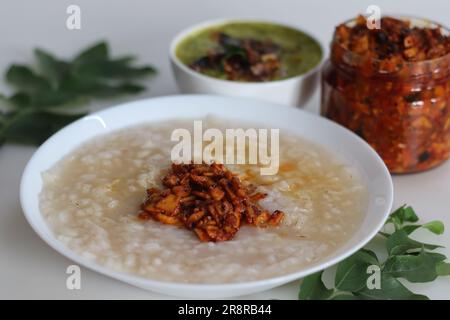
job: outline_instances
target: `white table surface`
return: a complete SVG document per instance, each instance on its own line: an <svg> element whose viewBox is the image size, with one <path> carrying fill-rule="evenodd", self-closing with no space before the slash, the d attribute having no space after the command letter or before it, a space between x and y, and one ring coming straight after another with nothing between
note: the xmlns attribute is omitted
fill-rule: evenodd
<svg viewBox="0 0 450 320"><path fill-rule="evenodd" d="M369 4L378 4L385 13L399 13L425 17L449 25L450 2L445 0L372 1L360 0L329 1L321 0L308 1L290 0L229 0L223 1L203 0L125 1L89 0L46 0L36 1L14 0L2 0L0 4L0 69L2 73L11 62L31 62L31 49L38 46L48 49L64 57L70 56L79 49L99 39L107 39L110 43L114 54L134 53L139 56L141 62L152 63L159 69L159 76L149 83L151 89L139 97L132 97L127 99L178 93L170 70L167 56L170 40L180 30L194 23L221 17L237 17L273 19L300 26L312 32L324 43L328 43L335 25L365 10ZM0 148L0 298L63 299L105 299L112 298L135 299L162 299L166 296L142 290L82 268L82 290L66 290L66 269L71 262L46 245L33 231L24 218L19 202L19 183L23 169L36 148L7 145ZM412 205L424 220L441 219L449 229L443 236L436 237L426 234L419 235L422 239L450 246L450 162L435 169L421 174L395 176L395 207L405 203ZM431 283L408 286L435 299L450 299L450 276ZM298 281L277 288L245 297L253 299L295 299L298 291ZM70 31L65 28L66 9L69 4L77 4L81 7L82 21L82 30ZM307 109L316 113L318 108L318 92ZM123 100L93 105L97 109ZM2 84L0 92L9 92ZM442 251L450 257L450 248Z"/></svg>

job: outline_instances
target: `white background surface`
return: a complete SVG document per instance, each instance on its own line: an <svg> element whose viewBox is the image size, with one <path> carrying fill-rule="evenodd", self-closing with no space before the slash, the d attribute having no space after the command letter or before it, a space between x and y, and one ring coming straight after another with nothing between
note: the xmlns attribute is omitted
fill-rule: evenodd
<svg viewBox="0 0 450 320"><path fill-rule="evenodd" d="M369 4L379 5L384 13L397 13L425 17L450 26L450 2L446 0L383 1L347 0L338 1L260 0L167 0L163 1L49 0L34 1L16 0L0 0L0 69L2 73L11 62L30 62L32 49L38 45L66 58L96 40L105 39L110 42L114 54L136 53L142 62L154 64L159 70L159 76L149 82L150 90L140 97L176 94L177 90L168 64L168 49L170 41L175 34L184 28L204 20L225 17L263 18L282 21L302 27L315 35L325 44L329 42L335 25L365 10ZM65 286L66 277L65 270L71 262L54 251L38 238L26 222L19 205L19 182L24 167L35 148L7 145L0 148L0 298L48 298L89 299L94 298L155 299L167 297L141 290L82 268L82 289L70 291ZM405 203L412 205L424 220L442 219L448 228L445 235L436 237L425 234L420 234L424 240L450 246L450 161L438 168L424 173L394 177L395 207ZM416 285L409 287L434 299L450 299L450 276L431 283ZM245 297L260 299L296 299L299 281L290 284L261 293ZM70 31L65 28L66 9L69 4L79 4L82 14L82 30ZM318 112L318 91L313 102L308 107L309 111ZM116 101L108 103L94 104L93 109L121 102ZM0 92L9 92L2 84ZM442 251L450 257L450 248Z"/></svg>

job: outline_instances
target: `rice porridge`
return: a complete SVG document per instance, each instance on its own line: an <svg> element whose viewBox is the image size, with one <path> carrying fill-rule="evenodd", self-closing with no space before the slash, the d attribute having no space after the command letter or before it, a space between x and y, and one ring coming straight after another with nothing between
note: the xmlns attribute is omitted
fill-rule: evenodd
<svg viewBox="0 0 450 320"><path fill-rule="evenodd" d="M157 124L142 124L97 137L80 146L43 174L43 188L40 195L40 209L55 236L69 248L86 258L112 269L156 280L190 283L226 283L258 280L292 273L321 260L348 241L360 225L367 205L367 190L355 170L335 155L312 143L280 129L280 166L278 174L270 176L260 176L258 165L226 165L233 172L238 173L241 180L251 182L258 186L258 190L269 195L259 203L269 211L280 209L285 215L280 226L271 228L260 228L243 225L232 241L216 242L201 242L191 231L151 220L143 221L137 218L140 206L146 195L146 189L161 186L161 178L170 168L170 153L174 143L169 139L174 128L192 128L192 120L176 120ZM224 120L207 119L202 122L213 128L230 128ZM247 128L248 124L233 123L233 127Z"/></svg>

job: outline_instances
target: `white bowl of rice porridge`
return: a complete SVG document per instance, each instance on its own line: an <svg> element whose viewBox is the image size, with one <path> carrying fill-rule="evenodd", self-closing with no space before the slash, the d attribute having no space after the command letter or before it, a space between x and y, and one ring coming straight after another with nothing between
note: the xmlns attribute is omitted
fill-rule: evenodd
<svg viewBox="0 0 450 320"><path fill-rule="evenodd" d="M203 95L184 95L156 98L128 103L96 113L75 122L55 134L38 149L26 167L21 184L21 204L28 221L41 238L57 251L79 264L101 273L142 288L174 296L212 298L237 296L266 290L306 276L337 263L350 255L367 243L383 225L390 211L393 197L392 181L384 164L371 147L353 133L325 119L297 109L252 100ZM154 220L140 220L138 214L149 188L160 188L162 179L171 167L171 151L176 143L170 139L174 129L181 128L192 130L194 120L201 120L204 128L214 128L224 131L230 128L279 128L279 169L276 175L260 175L260 164L225 164L242 182L253 185L266 196L258 204L267 211L281 210L284 214L283 221L274 227L262 228L245 225L228 241L200 241L192 230Z"/></svg>

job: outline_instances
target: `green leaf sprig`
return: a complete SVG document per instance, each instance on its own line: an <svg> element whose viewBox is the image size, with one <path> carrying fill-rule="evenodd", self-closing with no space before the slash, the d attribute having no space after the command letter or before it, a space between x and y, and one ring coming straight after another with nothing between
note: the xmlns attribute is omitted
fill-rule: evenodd
<svg viewBox="0 0 450 320"><path fill-rule="evenodd" d="M420 242L412 239L408 236L420 227L438 235L444 233L444 224L440 221L434 221L424 224L417 224L419 219L414 210L409 206L403 206L392 212L387 221L385 227L391 228L392 232L378 232L385 243L387 257L382 263L373 251L366 249L362 249L338 264L334 277L334 288L328 288L324 283L322 277L323 271L316 273L304 278L300 286L299 299L304 300L320 300L325 299L330 300L379 299L423 300L429 297L414 293L404 286L398 279L402 278L412 283L433 281L439 276L450 275L450 263L445 262L447 256L432 251L442 246ZM370 274L367 273L369 266L377 266L380 271L380 288L368 288L367 281Z"/></svg>
<svg viewBox="0 0 450 320"><path fill-rule="evenodd" d="M156 74L156 70L149 65L141 66L132 66L135 59L132 55L114 59L110 57L108 46L106 42L100 42L79 53L73 60L62 60L41 49L33 50L37 61L37 69L33 70L30 66L14 64L10 66L5 75L6 82L16 89L15 93L8 97L0 95L0 145L5 142L39 145L51 135L62 127L86 114L80 111L81 107L86 105L92 98L110 98L125 94L137 94L146 88L134 80L136 79Z"/></svg>

